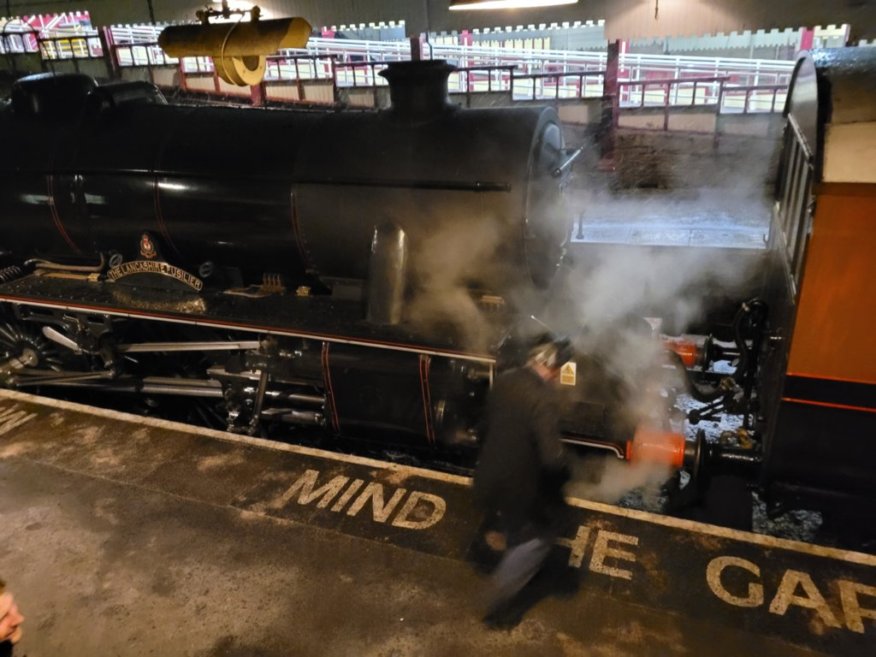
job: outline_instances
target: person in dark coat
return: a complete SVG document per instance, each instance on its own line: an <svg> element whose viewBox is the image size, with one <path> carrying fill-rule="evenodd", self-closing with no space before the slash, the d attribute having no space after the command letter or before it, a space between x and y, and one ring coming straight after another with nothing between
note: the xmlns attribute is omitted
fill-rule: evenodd
<svg viewBox="0 0 876 657"><path fill-rule="evenodd" d="M554 526L558 510L563 504L562 488L569 475L568 455L560 439L558 397L554 382L558 378L561 366L571 358L572 352L567 340L544 335L530 351L525 366L505 372L497 378L487 400L486 433L474 477L475 502L485 514L486 544L505 553L493 574L486 618L487 623L505 613L518 594L540 569L547 557L555 537Z"/></svg>

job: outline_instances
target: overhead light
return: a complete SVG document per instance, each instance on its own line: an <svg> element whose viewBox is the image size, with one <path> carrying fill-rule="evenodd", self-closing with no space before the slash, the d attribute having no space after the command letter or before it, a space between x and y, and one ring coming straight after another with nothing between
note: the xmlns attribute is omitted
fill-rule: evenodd
<svg viewBox="0 0 876 657"><path fill-rule="evenodd" d="M579 0L450 0L450 4L449 9L453 11L486 10L498 10L513 9L534 8L576 4Z"/></svg>

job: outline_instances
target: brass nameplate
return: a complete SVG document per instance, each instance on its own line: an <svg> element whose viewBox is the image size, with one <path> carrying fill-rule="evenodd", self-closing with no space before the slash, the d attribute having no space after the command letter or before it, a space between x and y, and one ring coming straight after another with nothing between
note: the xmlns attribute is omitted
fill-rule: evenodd
<svg viewBox="0 0 876 657"><path fill-rule="evenodd" d="M199 293L203 288L203 281L185 270L165 262L142 260L124 262L108 270L107 279L114 282L126 277L137 275L159 275L171 278Z"/></svg>

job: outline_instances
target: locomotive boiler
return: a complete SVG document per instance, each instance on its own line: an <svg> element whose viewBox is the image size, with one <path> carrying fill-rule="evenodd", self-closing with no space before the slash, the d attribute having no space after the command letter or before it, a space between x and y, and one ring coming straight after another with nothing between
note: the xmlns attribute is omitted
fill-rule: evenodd
<svg viewBox="0 0 876 657"><path fill-rule="evenodd" d="M260 280L264 274L277 274L287 281L309 280L330 290L335 280L366 280L374 227L390 225L413 252L439 232L466 234L466 227L488 225L498 250L470 282L491 288L526 271L535 283L546 285L558 263L568 229L557 206L558 179L551 174L564 164L562 135L555 112L545 108L459 111L447 102L446 78L453 68L439 61L394 63L384 74L391 84L392 108L384 112L243 111L233 108L168 106L156 89L141 83L98 86L86 76L39 77L18 82L3 125L15 158L4 163L2 195L5 215L18 218L0 227L0 241L20 252L50 259L86 258L115 252L126 262L137 258L141 235L147 233L165 257L192 271L234 269L240 281Z"/></svg>

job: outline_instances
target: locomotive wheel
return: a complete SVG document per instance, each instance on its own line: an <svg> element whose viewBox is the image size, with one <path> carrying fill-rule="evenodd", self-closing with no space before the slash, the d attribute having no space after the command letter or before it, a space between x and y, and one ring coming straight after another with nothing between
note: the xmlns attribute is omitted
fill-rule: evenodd
<svg viewBox="0 0 876 657"><path fill-rule="evenodd" d="M184 422L212 429L224 431L228 428L227 410L226 412L224 401L211 399L200 399L196 398L188 400Z"/></svg>
<svg viewBox="0 0 876 657"><path fill-rule="evenodd" d="M20 359L27 362L28 368L62 370L62 361L50 342L42 336L34 334L18 324L5 322L0 325L0 359L4 362L10 359Z"/></svg>

